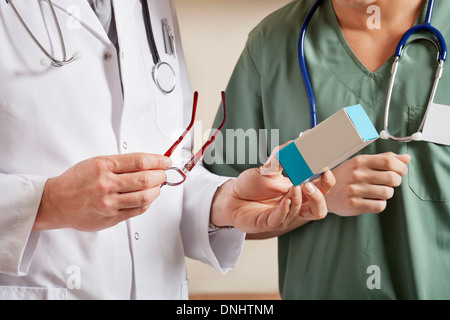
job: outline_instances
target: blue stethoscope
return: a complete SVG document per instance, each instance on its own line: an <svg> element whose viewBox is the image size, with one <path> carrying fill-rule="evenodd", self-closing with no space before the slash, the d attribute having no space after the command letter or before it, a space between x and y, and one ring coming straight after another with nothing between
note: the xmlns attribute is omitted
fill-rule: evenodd
<svg viewBox="0 0 450 320"><path fill-rule="evenodd" d="M384 124L384 129L380 134L381 139L390 139L401 142L422 141L422 132L425 122L427 114L425 114L424 118L417 132L410 136L404 137L397 137L390 134L388 129L390 104L396 75L403 50L409 38L414 34L420 31L430 32L435 37L438 42L439 46L435 43L439 50L438 65L432 90L430 96L428 107L433 102L437 87L443 71L443 65L447 58L447 48L445 40L440 31L431 25L432 18L435 0L429 0L426 17L426 21L422 24L413 27L406 32L398 44L395 55L395 59L392 67L391 76L386 102ZM308 26L313 15L324 0L317 0L308 13L301 28L298 47L300 68L309 103L310 113L310 124L313 129L317 124L317 119L316 104L314 95L307 69L305 55L305 37Z"/></svg>

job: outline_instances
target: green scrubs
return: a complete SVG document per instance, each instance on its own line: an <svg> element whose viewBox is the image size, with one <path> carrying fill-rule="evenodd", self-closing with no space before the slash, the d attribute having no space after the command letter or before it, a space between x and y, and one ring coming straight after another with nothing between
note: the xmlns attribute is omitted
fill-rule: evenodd
<svg viewBox="0 0 450 320"><path fill-rule="evenodd" d="M340 217L331 213L323 220L312 222L279 238L279 287L283 299L450 299L450 147L424 142L399 143L391 141L378 140L360 153L375 154L391 151L399 154L410 153L412 160L408 167L409 172L382 214L369 213L355 217ZM292 2L264 19L252 32L233 74L226 92L228 114L223 136L223 146L230 146L233 132L242 129L244 133L257 132L259 153L270 154L271 134L279 129L279 144L294 139L303 131L309 128L309 107L299 69L297 49L299 30L306 13L313 5L314 0L300 0ZM306 43L307 63L317 102L319 122L346 106L362 104L378 131L383 129L384 108L393 58L375 72L368 71L351 50L340 29L331 0L326 0L315 14L308 28ZM390 113L390 132L398 137L416 132L427 105L436 68L436 48L430 41L424 40L425 35L413 36L414 42L406 47L397 77ZM245 152L236 144L234 150L217 144L209 159L205 158L206 166L215 173L236 176L245 169L258 166L264 161L253 161L255 141L247 138ZM450 44L450 1L436 1L432 24L439 29ZM435 99L437 103L450 105L450 65L444 73ZM417 21L425 21L425 7ZM216 125L222 117L218 114ZM246 155L244 162L242 152Z"/></svg>

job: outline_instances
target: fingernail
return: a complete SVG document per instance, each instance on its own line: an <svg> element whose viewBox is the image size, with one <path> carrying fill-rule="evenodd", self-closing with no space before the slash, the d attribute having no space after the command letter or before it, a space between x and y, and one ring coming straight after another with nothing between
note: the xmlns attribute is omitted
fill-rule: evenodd
<svg viewBox="0 0 450 320"><path fill-rule="evenodd" d="M316 189L312 183L310 182L309 182L305 184L305 189L306 189L308 193L313 194L316 190Z"/></svg>
<svg viewBox="0 0 450 320"><path fill-rule="evenodd" d="M263 167L266 168L270 168L271 166L271 160L269 159L264 165Z"/></svg>
<svg viewBox="0 0 450 320"><path fill-rule="evenodd" d="M286 201L286 205L289 209L291 205L291 203L292 201L289 199Z"/></svg>
<svg viewBox="0 0 450 320"><path fill-rule="evenodd" d="M301 189L297 187L296 186L293 190L293 194L294 198L300 198L301 194Z"/></svg>
<svg viewBox="0 0 450 320"><path fill-rule="evenodd" d="M164 163L166 168L171 168L172 166L172 160L169 158L165 158Z"/></svg>

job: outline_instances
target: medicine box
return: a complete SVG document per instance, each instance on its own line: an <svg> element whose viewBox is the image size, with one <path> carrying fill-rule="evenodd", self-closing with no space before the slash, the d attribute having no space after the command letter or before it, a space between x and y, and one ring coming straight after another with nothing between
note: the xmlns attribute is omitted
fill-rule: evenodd
<svg viewBox="0 0 450 320"><path fill-rule="evenodd" d="M332 169L365 147L379 138L379 136L368 116L361 105L347 107L342 109L313 128L304 132L294 141L285 147L278 151L277 156L283 168L294 185L298 185L312 180L316 178L326 171Z"/></svg>

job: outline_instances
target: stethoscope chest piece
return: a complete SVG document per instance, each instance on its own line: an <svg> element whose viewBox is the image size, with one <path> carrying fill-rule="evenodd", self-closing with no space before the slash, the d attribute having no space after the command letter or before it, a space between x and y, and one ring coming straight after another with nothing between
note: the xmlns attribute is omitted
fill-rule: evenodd
<svg viewBox="0 0 450 320"><path fill-rule="evenodd" d="M155 65L153 76L155 83L159 90L165 94L169 94L175 89L176 85L176 75L174 70L171 65L165 62L160 62Z"/></svg>

